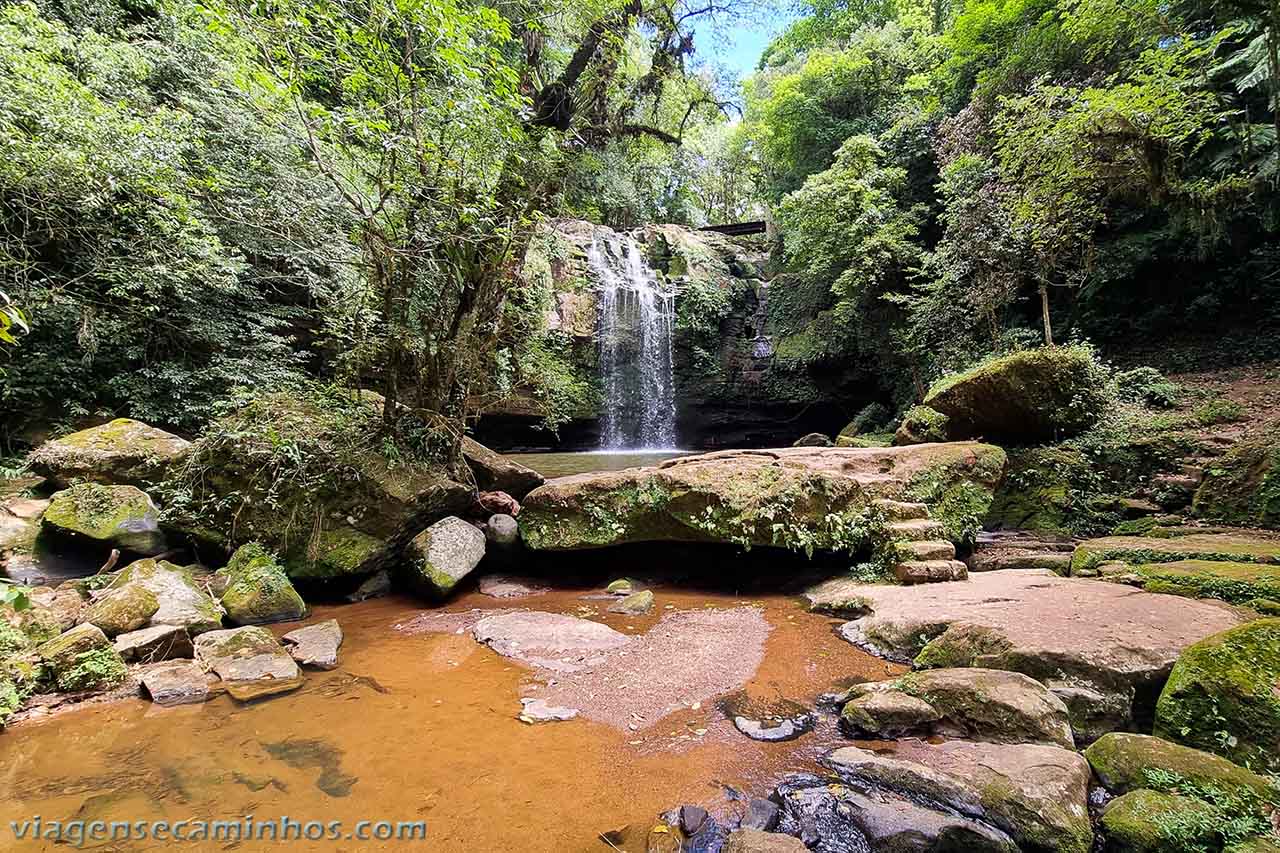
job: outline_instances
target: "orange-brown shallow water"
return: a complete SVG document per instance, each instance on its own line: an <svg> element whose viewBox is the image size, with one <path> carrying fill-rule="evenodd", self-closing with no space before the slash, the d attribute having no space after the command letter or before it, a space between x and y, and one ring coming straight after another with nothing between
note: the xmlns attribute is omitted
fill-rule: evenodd
<svg viewBox="0 0 1280 853"><path fill-rule="evenodd" d="M799 740L773 744L754 742L736 732L713 700L682 710L636 732L582 719L531 726L515 719L534 673L474 642L469 634L414 633L396 629L423 611L419 602L392 597L350 606L317 608L309 622L336 616L347 634L337 671L308 673L305 685L296 692L244 706L223 695L203 705L161 710L140 699L91 707L19 725L0 735L0 850L64 850L66 845L14 840L9 823L40 815L45 821L234 820L252 814L256 820L342 821L347 832L359 821L426 821L426 840L295 840L285 849L345 851L422 849L436 851L641 851L659 812L685 802L700 803L723 815L743 807L732 792L761 797L784 772L807 769L840 739L829 716ZM499 601L472 591L449 603L447 610L522 608L588 615L628 634L644 633L666 613L695 609L759 606L771 627L762 663L744 689L755 700L791 699L810 705L818 695L854 680L882 679L899 671L835 637L832 619L808 613L791 597L752 598L657 586L654 613L640 618L605 613L604 602L581 599L587 589L563 589L531 598ZM84 845L95 850L256 850L274 847L268 842L132 841ZM613 849L597 836L628 824L630 828ZM679 690L658 678L633 690Z"/></svg>

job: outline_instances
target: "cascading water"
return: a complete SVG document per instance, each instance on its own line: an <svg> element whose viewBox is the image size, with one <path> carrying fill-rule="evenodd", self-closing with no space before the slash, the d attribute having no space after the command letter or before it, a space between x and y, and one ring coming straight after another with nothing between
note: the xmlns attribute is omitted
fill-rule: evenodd
<svg viewBox="0 0 1280 853"><path fill-rule="evenodd" d="M600 365L605 397L601 446L608 450L674 448L676 444L676 415L673 360L674 293L661 289L657 274L648 266L641 246L629 235L610 232L606 238L595 236L587 258L601 285L599 323Z"/></svg>

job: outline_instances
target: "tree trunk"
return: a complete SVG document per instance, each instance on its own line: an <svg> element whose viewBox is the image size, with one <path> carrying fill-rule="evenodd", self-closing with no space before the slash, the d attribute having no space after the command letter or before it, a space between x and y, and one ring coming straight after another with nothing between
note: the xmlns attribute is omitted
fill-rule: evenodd
<svg viewBox="0 0 1280 853"><path fill-rule="evenodd" d="M1042 314L1045 342L1047 346L1054 346L1053 340L1049 306L1049 294L1048 285L1042 283L1039 288L1041 299Z"/></svg>

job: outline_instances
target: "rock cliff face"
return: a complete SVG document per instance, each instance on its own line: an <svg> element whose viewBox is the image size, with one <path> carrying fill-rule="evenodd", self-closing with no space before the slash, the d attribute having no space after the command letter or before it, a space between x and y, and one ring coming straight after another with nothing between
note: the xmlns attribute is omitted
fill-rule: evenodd
<svg viewBox="0 0 1280 853"><path fill-rule="evenodd" d="M769 326L769 287L766 271L767 250L762 238L737 238L670 225L649 225L631 232L663 287L675 291L674 360L678 436L681 446L706 448L779 445L813 430L833 431L849 419L831 390L812 377L794 375L776 362ZM609 228L575 220L561 220L546 229L535 238L526 257L522 273L531 291L541 293L546 310L538 333L562 355L577 382L596 391L580 401L555 443L549 434L536 429L544 412L533 389L517 388L509 398L486 409L475 432L480 441L500 449L556 445L568 449L594 448L600 443L602 405L598 358L600 277L587 259L594 240L604 242L615 236Z"/></svg>

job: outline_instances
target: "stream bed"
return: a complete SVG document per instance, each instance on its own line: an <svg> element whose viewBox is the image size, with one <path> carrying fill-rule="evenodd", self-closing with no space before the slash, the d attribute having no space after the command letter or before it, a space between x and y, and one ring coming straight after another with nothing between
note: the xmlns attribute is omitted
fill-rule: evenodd
<svg viewBox="0 0 1280 853"><path fill-rule="evenodd" d="M816 768L816 760L842 741L830 712L819 713L816 728L793 740L771 743L748 739L729 719L743 707L814 707L819 696L855 682L883 679L902 671L843 642L833 630L840 620L807 612L798 598L778 593L737 594L729 585L651 583L656 605L644 616L610 613L601 588L614 572L608 552L600 552L595 576L525 598L496 599L471 587L440 608L400 595L349 605L316 606L307 623L336 617L346 634L336 671L309 671L301 690L245 705L223 694L204 704L165 709L140 698L90 705L21 722L0 736L0 822L7 850L65 850L51 841L14 841L9 823L41 816L44 821L279 820L342 822L347 833L360 821L426 821L426 840L296 840L287 847L300 850L565 851L644 850L649 830L669 808L693 802L724 818L742 814L750 797L767 796L782 774ZM593 689L615 689L651 712L621 717L607 713L532 725L519 721L520 699L555 687L555 678L479 644L464 627L420 631L423 621L456 619L461 627L478 611L532 610L584 617L640 639L658 626L716 611L746 612L759 626L763 652L734 689L701 698L677 665L639 659L631 677ZM650 454L554 454L522 460L551 475L652 461ZM169 849L168 840L85 843L85 849L124 851ZM267 843L220 840L182 844L190 850L262 849ZM727 581L735 569L728 555L722 570ZM271 626L280 635L301 623ZM720 654L734 656L732 636Z"/></svg>

